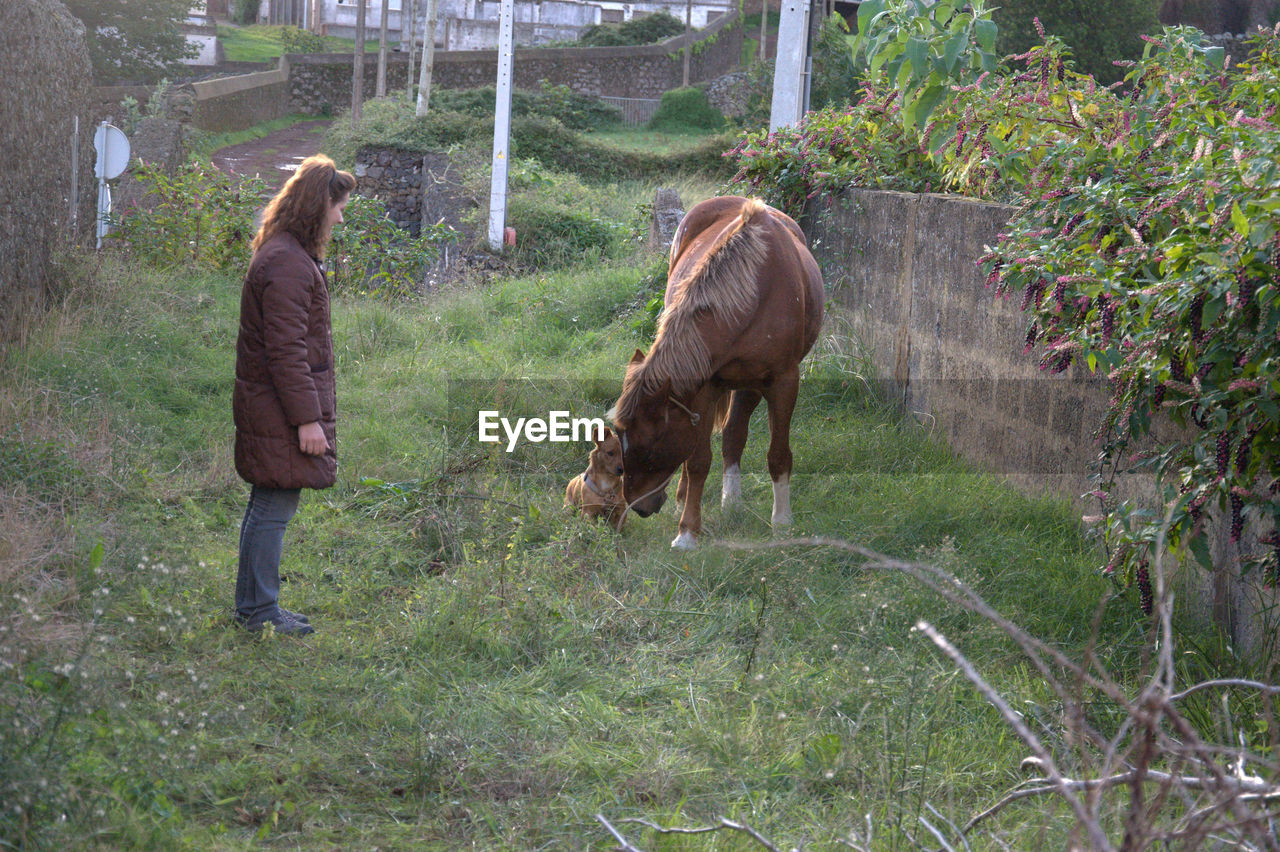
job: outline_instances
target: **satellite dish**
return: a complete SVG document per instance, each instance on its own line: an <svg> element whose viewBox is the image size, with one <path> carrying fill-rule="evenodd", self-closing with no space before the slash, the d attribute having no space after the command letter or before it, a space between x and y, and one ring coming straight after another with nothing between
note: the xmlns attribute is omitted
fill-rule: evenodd
<svg viewBox="0 0 1280 852"><path fill-rule="evenodd" d="M94 145L97 155L95 170L95 177L109 180L120 176L125 170L129 162L131 151L129 142L123 131L112 125L104 122L95 130Z"/></svg>

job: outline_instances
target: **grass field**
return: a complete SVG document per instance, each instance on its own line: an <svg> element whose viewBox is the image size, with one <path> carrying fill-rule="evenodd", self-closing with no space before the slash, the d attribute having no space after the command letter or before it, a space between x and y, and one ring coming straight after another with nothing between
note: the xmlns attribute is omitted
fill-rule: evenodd
<svg viewBox="0 0 1280 852"><path fill-rule="evenodd" d="M225 57L228 61L247 62L267 62L278 58L284 53L280 35L281 26L260 24L247 26L220 24L218 28L218 37L223 47ZM344 52L351 53L354 49L354 39L325 36L323 38L326 49L332 52ZM378 49L378 31L372 28L371 37L366 35L366 51L375 53ZM395 49L396 42L392 42L391 49Z"/></svg>
<svg viewBox="0 0 1280 852"><path fill-rule="evenodd" d="M341 472L335 489L307 493L286 542L282 604L310 615L318 631L306 640L246 635L230 625L237 528L248 489L232 472L229 404L240 288L235 275L141 268L110 255L64 265L65 301L0 358L0 839L17 848L241 848L606 849L616 845L598 814L646 850L760 848L740 833L668 836L627 819L690 827L727 817L747 823L782 847L910 849L929 838L922 822L960 824L1018 784L1025 748L961 675L914 631L924 617L949 636L1054 748L1069 758L1058 699L999 630L904 578L828 548L734 551L719 543L770 541L761 408L743 467L746 510L728 515L708 502L706 546L690 555L671 551L674 517L631 518L621 535L562 511L563 485L585 466L586 445L524 444L512 453L475 439L477 412L602 414L616 395L631 350L648 345L644 256L463 285L408 303L342 295L334 303ZM902 419L869 392L870 371L847 324L833 314L807 367L794 427L796 534L837 536L900 558L926 560L955 573L1023 627L1075 656L1088 649L1126 684L1143 668L1144 628L1125 596L1098 607L1108 585L1093 571L1099 556L1065 503L1023 497L963 464L916 423ZM1009 808L969 838L974 848L1063 848L1071 833L1071 815L1047 799ZM613 212L652 198L652 185L610 190ZM1095 697L1095 723L1114 726L1113 710ZM686 204L713 188L684 185Z"/></svg>

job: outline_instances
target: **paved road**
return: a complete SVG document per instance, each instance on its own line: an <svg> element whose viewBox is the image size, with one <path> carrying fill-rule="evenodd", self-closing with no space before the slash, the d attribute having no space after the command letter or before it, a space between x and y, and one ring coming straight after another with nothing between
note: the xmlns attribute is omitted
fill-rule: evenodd
<svg viewBox="0 0 1280 852"><path fill-rule="evenodd" d="M300 122L256 140L220 149L212 154L212 162L215 167L230 174L251 176L255 174L267 182L274 192L289 178L303 159L319 152L324 130L329 126L329 119Z"/></svg>

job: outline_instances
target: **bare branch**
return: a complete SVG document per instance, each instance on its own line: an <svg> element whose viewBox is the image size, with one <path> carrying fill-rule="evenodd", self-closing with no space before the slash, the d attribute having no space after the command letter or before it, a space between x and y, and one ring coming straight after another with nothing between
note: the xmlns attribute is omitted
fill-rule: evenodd
<svg viewBox="0 0 1280 852"><path fill-rule="evenodd" d="M602 814L597 814L596 818L613 836L619 843L618 849L622 852L642 852L627 841Z"/></svg>
<svg viewBox="0 0 1280 852"><path fill-rule="evenodd" d="M641 825L661 834L703 834L726 830L734 831L748 835L757 843L770 852L782 852L779 848L750 826L721 817L718 823L714 825L697 827L664 827L647 820L639 818L628 818L620 821L624 823Z"/></svg>
<svg viewBox="0 0 1280 852"><path fill-rule="evenodd" d="M1280 685L1271 685L1256 681L1243 679L1216 679L1198 683L1182 691L1169 696L1170 701L1179 701L1199 691L1215 688L1236 688L1249 689L1261 692L1266 695L1280 694Z"/></svg>
<svg viewBox="0 0 1280 852"><path fill-rule="evenodd" d="M1013 791L986 810L973 817L961 830L966 834L977 824L994 815L1011 803L1034 796L1059 792L1059 785L1045 783L1040 786L1025 788ZM1156 784L1176 783L1189 789L1208 790L1221 790L1222 786L1217 779L1181 775L1148 769L1141 774L1142 780ZM1259 779L1247 778L1238 780L1235 786L1226 791L1244 801L1267 801L1280 799L1280 786L1269 785ZM1140 774L1136 770L1103 778L1089 779L1063 779L1062 784L1072 790L1104 789L1128 784L1138 779ZM1203 809L1205 814L1222 807L1221 804Z"/></svg>
<svg viewBox="0 0 1280 852"><path fill-rule="evenodd" d="M1093 849L1109 851L1112 847L1100 825L1074 793L1058 770L1052 756L1019 715L997 691L989 685L968 659L931 625L920 620L916 626L923 633L949 657L978 690L1000 713L1006 722L1031 749L1041 762L1041 768L1052 782L1057 791L1069 804L1081 826L1088 832Z"/></svg>

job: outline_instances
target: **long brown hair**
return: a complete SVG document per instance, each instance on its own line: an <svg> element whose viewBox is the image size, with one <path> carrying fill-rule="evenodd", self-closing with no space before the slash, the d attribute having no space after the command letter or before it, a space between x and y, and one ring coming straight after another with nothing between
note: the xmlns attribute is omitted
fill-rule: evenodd
<svg viewBox="0 0 1280 852"><path fill-rule="evenodd" d="M315 155L305 159L294 174L268 204L264 211L261 225L251 244L254 251L271 238L283 232L293 235L307 252L322 259L331 235L325 231L324 224L328 209L351 193L356 184L355 177L348 172L339 170L329 156Z"/></svg>

